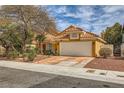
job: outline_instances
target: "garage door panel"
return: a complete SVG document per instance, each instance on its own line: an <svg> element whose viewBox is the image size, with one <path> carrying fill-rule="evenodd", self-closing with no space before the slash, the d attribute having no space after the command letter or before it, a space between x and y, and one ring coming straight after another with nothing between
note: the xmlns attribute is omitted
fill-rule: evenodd
<svg viewBox="0 0 124 93"><path fill-rule="evenodd" d="M92 42L88 41L90 42L61 42L60 45L60 55L65 55L78 56L92 56Z"/></svg>

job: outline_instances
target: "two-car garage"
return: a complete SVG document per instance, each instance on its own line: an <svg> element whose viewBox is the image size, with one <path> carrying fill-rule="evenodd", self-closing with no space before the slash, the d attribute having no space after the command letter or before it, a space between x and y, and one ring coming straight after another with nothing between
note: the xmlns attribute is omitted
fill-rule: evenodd
<svg viewBox="0 0 124 93"><path fill-rule="evenodd" d="M74 56L92 56L92 41L74 41L70 42L60 42L60 55Z"/></svg>

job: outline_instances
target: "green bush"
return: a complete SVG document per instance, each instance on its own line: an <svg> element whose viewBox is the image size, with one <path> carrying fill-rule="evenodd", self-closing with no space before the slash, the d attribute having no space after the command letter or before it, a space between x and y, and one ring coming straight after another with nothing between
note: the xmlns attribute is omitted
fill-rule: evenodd
<svg viewBox="0 0 124 93"><path fill-rule="evenodd" d="M45 53L47 55L54 55L53 51L51 50L46 50Z"/></svg>
<svg viewBox="0 0 124 93"><path fill-rule="evenodd" d="M6 56L5 55L5 48L4 48L0 46L0 57Z"/></svg>
<svg viewBox="0 0 124 93"><path fill-rule="evenodd" d="M19 56L19 52L15 50L13 51L9 51L8 53L8 57L11 58L15 58Z"/></svg>
<svg viewBox="0 0 124 93"><path fill-rule="evenodd" d="M39 48L38 49L37 47L33 49L35 50L38 55L39 53Z"/></svg>
<svg viewBox="0 0 124 93"><path fill-rule="evenodd" d="M33 61L36 56L36 52L33 50L32 50L28 53L28 57L29 61Z"/></svg>
<svg viewBox="0 0 124 93"><path fill-rule="evenodd" d="M25 53L23 54L24 56L24 58L28 58L28 61L33 61L36 56L37 52L35 48L33 49L27 49Z"/></svg>
<svg viewBox="0 0 124 93"><path fill-rule="evenodd" d="M104 57L105 58L109 57L110 55L111 57L112 51L110 48L101 48L99 52L100 56Z"/></svg>

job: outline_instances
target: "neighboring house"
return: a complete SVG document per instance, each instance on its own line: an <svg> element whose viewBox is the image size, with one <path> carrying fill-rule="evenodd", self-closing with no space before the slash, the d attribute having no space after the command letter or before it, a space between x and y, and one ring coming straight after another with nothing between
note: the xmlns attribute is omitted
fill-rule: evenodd
<svg viewBox="0 0 124 93"><path fill-rule="evenodd" d="M43 50L52 50L56 55L60 55L75 56L95 56L93 57L99 56L99 51L102 45L104 45L106 42L101 38L97 35L93 33L89 32L86 31L78 27L72 25L70 26L63 31L55 35L52 35L47 33L46 36L47 37L43 44Z"/></svg>
<svg viewBox="0 0 124 93"><path fill-rule="evenodd" d="M33 38L32 44L37 46L39 46L37 44L39 43L37 42L36 42L35 38L36 36L41 34L45 34L46 39L44 41L42 44L41 48L44 48L42 50L44 51L51 50L54 54L59 55L57 54L57 50L56 45L57 47L56 37L58 34L58 32L53 31L53 33L51 32L52 33L46 32L43 33L39 31L35 31L34 36L34 40Z"/></svg>

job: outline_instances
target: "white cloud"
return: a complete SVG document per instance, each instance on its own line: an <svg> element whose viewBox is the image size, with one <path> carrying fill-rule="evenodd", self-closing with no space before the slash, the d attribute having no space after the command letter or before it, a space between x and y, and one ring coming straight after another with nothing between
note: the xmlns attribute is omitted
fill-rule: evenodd
<svg viewBox="0 0 124 93"><path fill-rule="evenodd" d="M60 17L61 18L57 18L56 21L57 25L60 30L64 30L67 27L73 23L69 23L72 22L68 20L71 20L63 17L79 18L77 19L79 20L75 19L73 20L78 21L73 25L76 25L80 27L85 29L86 30L90 30L98 34L100 34L100 32L104 30L107 26L111 26L115 23L117 22L124 23L124 6L103 6L101 7L97 6L97 8L93 8L96 6L76 6L76 10L73 12L68 12L67 6L62 6L57 8L57 7L53 9L52 7L51 10L53 14L52 15L56 17L58 17L55 15L59 15Z"/></svg>
<svg viewBox="0 0 124 93"><path fill-rule="evenodd" d="M72 13L67 13L63 16L75 18L80 18L76 15L78 14Z"/></svg>
<svg viewBox="0 0 124 93"><path fill-rule="evenodd" d="M75 14L74 12L69 13L71 12L67 12L66 8L65 11L65 15L63 15L67 17L78 18L87 20L91 20L92 15L94 15L93 9L89 6L82 6L84 7L80 6L77 6L77 10Z"/></svg>
<svg viewBox="0 0 124 93"><path fill-rule="evenodd" d="M57 30L58 28L61 32L63 30L70 25L71 25L68 21L60 19L56 21L57 25Z"/></svg>
<svg viewBox="0 0 124 93"><path fill-rule="evenodd" d="M120 10L124 10L124 6L120 6L122 5L118 6L106 6L102 9L107 13L112 13L116 12Z"/></svg>
<svg viewBox="0 0 124 93"><path fill-rule="evenodd" d="M66 6L57 6L59 7L51 6L50 7L48 6L46 7L48 12L49 12L50 15L54 15L55 16L59 14L67 12L66 11Z"/></svg>
<svg viewBox="0 0 124 93"><path fill-rule="evenodd" d="M65 13L66 11L66 6L61 6L63 7L58 8L56 12L59 13Z"/></svg>
<svg viewBox="0 0 124 93"><path fill-rule="evenodd" d="M79 7L79 12L78 16L87 20L91 20L92 15L94 15L93 9L89 6L84 6L86 7Z"/></svg>

